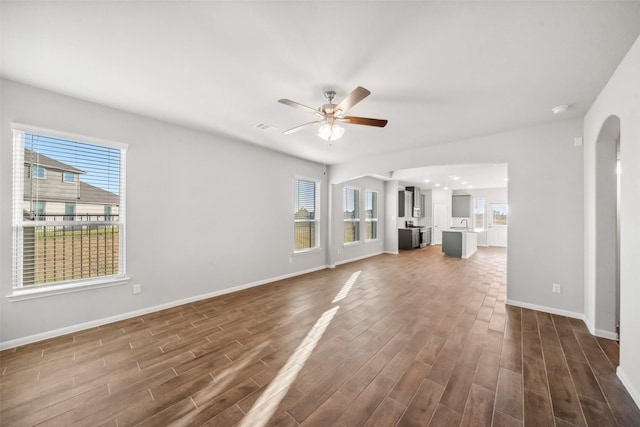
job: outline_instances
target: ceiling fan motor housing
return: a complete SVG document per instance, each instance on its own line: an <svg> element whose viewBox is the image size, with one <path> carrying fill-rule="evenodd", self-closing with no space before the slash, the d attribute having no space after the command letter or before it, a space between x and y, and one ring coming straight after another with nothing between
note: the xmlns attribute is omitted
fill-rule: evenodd
<svg viewBox="0 0 640 427"><path fill-rule="evenodd" d="M290 134L306 127L322 123L326 125L333 126L335 122L343 122L353 124L369 126L382 127L386 126L388 120L375 119L363 117L349 116L343 116L347 111L369 95L371 91L359 86L354 90L343 101L338 104L333 103L336 93L335 91L331 90L324 91L324 95L328 103L323 105L317 109L312 108L300 103L286 99L281 99L277 102L315 114L321 118L321 120L316 120L282 132L285 134Z"/></svg>

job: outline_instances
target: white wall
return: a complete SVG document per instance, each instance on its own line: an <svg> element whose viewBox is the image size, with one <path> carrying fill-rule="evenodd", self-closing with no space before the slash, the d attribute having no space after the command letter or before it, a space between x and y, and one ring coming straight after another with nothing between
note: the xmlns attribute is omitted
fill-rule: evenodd
<svg viewBox="0 0 640 427"><path fill-rule="evenodd" d="M453 195L471 195L471 201L472 205L471 212L473 213L474 204L474 199L483 198L485 205L485 230L477 233L477 242L478 246L487 246L487 233L486 226L489 213L489 205L492 203L508 203L508 191L506 187L504 188L481 189L454 190ZM461 222L462 219L458 218L452 218L452 226L454 227L465 226ZM468 220L469 227L473 227L473 217L469 217Z"/></svg>
<svg viewBox="0 0 640 427"><path fill-rule="evenodd" d="M321 165L280 154L220 136L198 132L9 81L1 80L0 178L0 255L1 313L0 343L6 346L46 336L50 332L157 306L326 266L327 228L327 205L322 208L322 234L323 250L310 254L293 256L293 180L296 175L322 180L322 200L327 201L328 187ZM129 144L127 159L127 265L131 284L11 303L4 297L12 293L11 242L12 135L10 122L15 122ZM142 293L132 296L132 283L142 284Z"/></svg>
<svg viewBox="0 0 640 427"><path fill-rule="evenodd" d="M509 172L508 198L510 213L508 244L508 277L507 296L510 303L578 317L582 317L584 296L583 285L583 180L582 147L574 147L574 138L582 135L582 120L570 120L548 125L491 135L462 141L372 157L333 167L331 178L334 182L381 171L397 170L416 167L454 164L507 163ZM551 292L553 282L562 285L562 294L556 294ZM559 221L556 217L572 219Z"/></svg>
<svg viewBox="0 0 640 427"><path fill-rule="evenodd" d="M596 195L596 145L602 128L608 118L614 115L620 119L620 151L621 159L620 196L620 360L618 374L638 405L640 405L640 364L636 362L640 349L640 285L638 281L640 274L640 246L638 239L640 232L640 121L640 37L634 44L590 109L584 119L585 211L585 313L588 326L594 333L598 319L598 307L596 275L595 269L596 261Z"/></svg>
<svg viewBox="0 0 640 427"><path fill-rule="evenodd" d="M386 207L385 186L383 181L377 179L364 177L338 184L333 184L331 190L331 216L332 220L331 231L331 242L330 265L339 264L379 254L384 252L385 236L385 211ZM343 191L346 186L360 189L360 242L345 245L343 241L344 221ZM364 199L366 190L378 191L378 240L365 242L365 220Z"/></svg>
<svg viewBox="0 0 640 427"><path fill-rule="evenodd" d="M385 240L384 245L384 249L385 253L395 254L399 254L398 243L398 228L397 224L398 218L398 192L400 188L398 181L393 180L385 182L385 219L384 236Z"/></svg>

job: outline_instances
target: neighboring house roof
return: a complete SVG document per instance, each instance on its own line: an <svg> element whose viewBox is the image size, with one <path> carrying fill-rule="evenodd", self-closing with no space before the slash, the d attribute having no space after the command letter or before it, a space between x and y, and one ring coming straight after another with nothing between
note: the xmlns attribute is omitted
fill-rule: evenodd
<svg viewBox="0 0 640 427"><path fill-rule="evenodd" d="M119 195L107 191L95 186L80 181L79 196L76 203L98 204L111 205L119 205L120 199Z"/></svg>
<svg viewBox="0 0 640 427"><path fill-rule="evenodd" d="M79 180L79 184L76 194L72 197L64 193L48 191L51 194L46 194L46 191L39 194L40 200L44 201L61 202L71 202L81 204L119 205L120 199L119 195ZM25 149L25 165L37 164L48 169L52 169L71 172L78 174L86 174L81 170L61 162L39 153Z"/></svg>
<svg viewBox="0 0 640 427"><path fill-rule="evenodd" d="M24 163L27 165L31 165L36 164L44 167L49 169L53 169L71 172L79 174L84 174L85 172L79 169L73 167L69 165L56 160L44 155L25 148L24 159Z"/></svg>

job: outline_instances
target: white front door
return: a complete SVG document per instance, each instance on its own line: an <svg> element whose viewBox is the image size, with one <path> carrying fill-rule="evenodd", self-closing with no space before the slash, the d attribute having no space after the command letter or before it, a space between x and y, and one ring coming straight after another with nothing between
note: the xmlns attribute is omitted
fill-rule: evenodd
<svg viewBox="0 0 640 427"><path fill-rule="evenodd" d="M432 244L438 245L442 245L442 231L448 229L448 215L449 217L448 207L446 203L434 203L433 234L433 240Z"/></svg>
<svg viewBox="0 0 640 427"><path fill-rule="evenodd" d="M508 208L507 204L501 203L493 203L489 205L489 213L487 223L488 230L487 231L487 242L488 246L507 247Z"/></svg>

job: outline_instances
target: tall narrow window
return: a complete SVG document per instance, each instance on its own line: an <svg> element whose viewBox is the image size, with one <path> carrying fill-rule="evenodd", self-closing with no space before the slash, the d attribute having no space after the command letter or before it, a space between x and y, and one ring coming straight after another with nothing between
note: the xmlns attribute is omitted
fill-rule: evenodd
<svg viewBox="0 0 640 427"><path fill-rule="evenodd" d="M365 240L373 240L377 239L377 227L378 215L377 198L378 192L366 190L365 195Z"/></svg>
<svg viewBox="0 0 640 427"><path fill-rule="evenodd" d="M485 203L483 198L476 198L474 201L474 230L479 231L484 230L485 226Z"/></svg>
<svg viewBox="0 0 640 427"><path fill-rule="evenodd" d="M320 211L320 182L306 179L295 179L293 212L294 222L294 252L302 252L314 249L320 247L320 233L319 229Z"/></svg>
<svg viewBox="0 0 640 427"><path fill-rule="evenodd" d="M14 127L13 224L14 228L13 251L13 288L34 287L41 285L84 285L124 279L124 234L125 224L124 209L125 145L83 142L71 137L49 134L45 131L24 127ZM111 214L108 218L104 213L105 206L110 206Z"/></svg>
<svg viewBox="0 0 640 427"><path fill-rule="evenodd" d="M360 221L359 198L359 189L348 187L344 187L344 243L351 243L360 241L359 230Z"/></svg>

